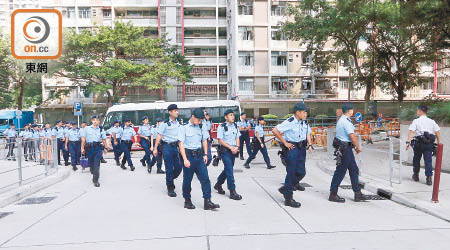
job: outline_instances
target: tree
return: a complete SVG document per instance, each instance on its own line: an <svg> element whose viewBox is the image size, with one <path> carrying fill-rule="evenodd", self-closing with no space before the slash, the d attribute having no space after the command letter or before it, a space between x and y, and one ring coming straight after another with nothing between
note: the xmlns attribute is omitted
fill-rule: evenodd
<svg viewBox="0 0 450 250"><path fill-rule="evenodd" d="M289 21L284 24L283 29L289 39L299 41L303 44L306 44L308 52L314 55L313 62L315 66L324 70L329 69L331 65L341 61L347 62L347 69L351 71L355 77L357 83L356 87L366 87L365 100L368 101L375 86L373 60L367 60L371 53L365 53L360 49L362 38L372 35L366 33L370 23L368 17L371 5L371 1L352 0L340 0L333 2L326 0L300 0L298 5L290 7L288 12L293 21ZM351 59L354 63L354 68L348 63ZM332 49L326 48L332 45Z"/></svg>
<svg viewBox="0 0 450 250"><path fill-rule="evenodd" d="M176 47L170 46L164 37L156 39L144 37L144 28L134 27L131 23L115 22L114 27L101 26L92 31L85 30L80 34L73 32L68 34L61 62L61 70L56 75L67 77L75 82L86 82L90 91L104 93L108 96L108 103L111 104L119 101L120 89L124 86L144 86L151 89L167 88L171 86L168 82L171 78L178 81L188 81L192 79L190 72L192 68L184 57L179 54Z"/></svg>
<svg viewBox="0 0 450 250"><path fill-rule="evenodd" d="M420 85L427 80L421 76L422 64L431 62L437 59L440 54L437 54L435 48L435 36L420 19L415 19L412 15L417 12L418 5L411 5L407 2L397 1L381 1L375 3L369 17L373 27L374 35L367 38L368 42L374 53L376 65L379 69L376 73L380 86L383 90L391 93L399 102L403 102L407 90Z"/></svg>

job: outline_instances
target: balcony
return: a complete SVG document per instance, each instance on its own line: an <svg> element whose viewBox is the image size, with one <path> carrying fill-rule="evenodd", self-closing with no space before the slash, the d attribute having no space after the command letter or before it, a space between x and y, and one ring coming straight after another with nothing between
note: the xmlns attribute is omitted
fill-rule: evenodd
<svg viewBox="0 0 450 250"><path fill-rule="evenodd" d="M186 56L187 59L189 59L191 64L200 66L205 65L217 65L217 60L216 56ZM226 56L219 56L219 65L225 65L227 64L227 60Z"/></svg>
<svg viewBox="0 0 450 250"><path fill-rule="evenodd" d="M112 5L116 7L145 7L157 7L158 5L158 0L112 0Z"/></svg>
<svg viewBox="0 0 450 250"><path fill-rule="evenodd" d="M189 37L185 37L185 44L187 45L206 46L216 46L216 38L208 38L194 37L196 38ZM225 39L218 39L218 45L225 46L226 46L227 42L227 40Z"/></svg>
<svg viewBox="0 0 450 250"><path fill-rule="evenodd" d="M185 18L184 23L185 27L203 27L201 28L208 27L216 27L216 18L214 17L201 17L185 16ZM227 23L225 18L219 18L218 22L218 26L221 27L226 27Z"/></svg>
<svg viewBox="0 0 450 250"><path fill-rule="evenodd" d="M134 26L143 27L153 26L157 26L158 25L158 21L156 16L122 16L117 19L125 23L131 22Z"/></svg>
<svg viewBox="0 0 450 250"><path fill-rule="evenodd" d="M287 20L286 16L271 16L270 21L272 26L278 26L283 23L287 21Z"/></svg>
<svg viewBox="0 0 450 250"><path fill-rule="evenodd" d="M287 71L287 66L273 66L272 64L271 69L271 73L274 74L287 74L288 70Z"/></svg>
<svg viewBox="0 0 450 250"><path fill-rule="evenodd" d="M203 6L201 7L210 6L216 6L216 0L185 0L184 2L184 6L186 7ZM218 0L219 7L223 7L226 6L226 0Z"/></svg>
<svg viewBox="0 0 450 250"><path fill-rule="evenodd" d="M253 21L254 19L253 15L238 15L237 18L237 24L241 26L249 26L253 25Z"/></svg>
<svg viewBox="0 0 450 250"><path fill-rule="evenodd" d="M254 75L254 66L247 66L239 65L238 67L238 71L240 75Z"/></svg>
<svg viewBox="0 0 450 250"><path fill-rule="evenodd" d="M254 44L255 44L254 40L239 40L238 45L238 49L241 50L254 50Z"/></svg>
<svg viewBox="0 0 450 250"><path fill-rule="evenodd" d="M278 50L282 50L287 48L287 40L271 40L271 48L274 49Z"/></svg>

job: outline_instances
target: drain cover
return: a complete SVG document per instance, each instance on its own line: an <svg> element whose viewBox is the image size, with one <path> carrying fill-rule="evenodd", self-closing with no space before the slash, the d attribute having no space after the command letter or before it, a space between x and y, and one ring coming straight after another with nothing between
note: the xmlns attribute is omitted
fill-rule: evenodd
<svg viewBox="0 0 450 250"><path fill-rule="evenodd" d="M352 185L340 185L339 188L344 189L352 189ZM361 184L358 185L362 188L363 188L363 185Z"/></svg>
<svg viewBox="0 0 450 250"><path fill-rule="evenodd" d="M11 212L0 212L0 219L1 219L13 213Z"/></svg>
<svg viewBox="0 0 450 250"><path fill-rule="evenodd" d="M370 200L386 200L386 199L378 195L366 195L369 201Z"/></svg>
<svg viewBox="0 0 450 250"><path fill-rule="evenodd" d="M56 198L57 197L37 197L35 198L30 198L26 199L19 203L17 204L20 205L24 205L39 204L48 203Z"/></svg>

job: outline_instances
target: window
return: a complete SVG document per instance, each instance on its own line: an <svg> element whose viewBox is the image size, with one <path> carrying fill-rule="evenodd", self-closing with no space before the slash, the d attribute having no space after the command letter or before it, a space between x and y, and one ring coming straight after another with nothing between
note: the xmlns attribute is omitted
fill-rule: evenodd
<svg viewBox="0 0 450 250"><path fill-rule="evenodd" d="M310 65L312 62L312 55L310 53L304 52L302 54L302 64L305 65Z"/></svg>
<svg viewBox="0 0 450 250"><path fill-rule="evenodd" d="M239 90L242 91L253 91L254 78L239 78Z"/></svg>
<svg viewBox="0 0 450 250"><path fill-rule="evenodd" d="M273 51L271 55L272 66L286 66L286 61L287 59L286 52L278 51Z"/></svg>
<svg viewBox="0 0 450 250"><path fill-rule="evenodd" d="M339 88L342 89L348 89L348 82L346 81L340 81L339 84Z"/></svg>
<svg viewBox="0 0 450 250"><path fill-rule="evenodd" d="M289 60L288 58L289 62L289 63L293 63L293 54L289 54Z"/></svg>
<svg viewBox="0 0 450 250"><path fill-rule="evenodd" d="M284 77L272 77L272 90L275 91L286 91L287 89L288 83L288 79Z"/></svg>
<svg viewBox="0 0 450 250"><path fill-rule="evenodd" d="M177 7L176 10L176 24L181 24L181 7ZM181 43L181 39L180 37L180 41ZM181 35L181 32L180 33Z"/></svg>
<svg viewBox="0 0 450 250"><path fill-rule="evenodd" d="M253 27L245 26L241 26L238 28L239 34L239 36L241 40L253 40Z"/></svg>
<svg viewBox="0 0 450 250"><path fill-rule="evenodd" d="M75 18L75 8L73 7L69 7L65 8L62 12L62 14L64 18L73 19Z"/></svg>
<svg viewBox="0 0 450 250"><path fill-rule="evenodd" d="M240 0L238 4L238 11L239 15L253 15L253 0Z"/></svg>
<svg viewBox="0 0 450 250"><path fill-rule="evenodd" d="M181 31L181 27L176 27L176 39L177 43L181 43L182 42Z"/></svg>
<svg viewBox="0 0 450 250"><path fill-rule="evenodd" d="M215 17L216 15L216 11L214 10L207 10L189 9L185 9L184 12L184 16L187 17Z"/></svg>
<svg viewBox="0 0 450 250"><path fill-rule="evenodd" d="M254 64L254 52L252 51L239 51L239 65L242 66L253 66Z"/></svg>
<svg viewBox="0 0 450 250"><path fill-rule="evenodd" d="M271 31L271 36L272 40L286 40L286 38L284 34L281 30L281 27L276 26L272 26Z"/></svg>
<svg viewBox="0 0 450 250"><path fill-rule="evenodd" d="M92 11L92 16L94 16L95 17L97 13L97 11L98 10L94 9Z"/></svg>
<svg viewBox="0 0 450 250"><path fill-rule="evenodd" d="M87 19L91 18L91 8L89 7L79 7L78 10L79 14L79 18L82 19Z"/></svg>
<svg viewBox="0 0 450 250"><path fill-rule="evenodd" d="M106 18L111 18L111 9L104 9L103 12L103 17Z"/></svg>
<svg viewBox="0 0 450 250"><path fill-rule="evenodd" d="M271 8L271 15L274 16L285 16L286 14L286 2L279 2L276 4L274 3Z"/></svg>

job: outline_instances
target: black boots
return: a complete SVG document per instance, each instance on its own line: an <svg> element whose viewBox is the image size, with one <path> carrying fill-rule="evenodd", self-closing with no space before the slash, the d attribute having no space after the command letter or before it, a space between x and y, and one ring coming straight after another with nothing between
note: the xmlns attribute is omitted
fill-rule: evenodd
<svg viewBox="0 0 450 250"><path fill-rule="evenodd" d="M130 170L133 171L135 170L135 167L134 166L130 166Z"/></svg>
<svg viewBox="0 0 450 250"><path fill-rule="evenodd" d="M150 166L147 167L147 171L150 175L152 171L152 167Z"/></svg>
<svg viewBox="0 0 450 250"><path fill-rule="evenodd" d="M194 206L190 198L185 198L184 207L184 208L189 209L194 209L196 208L195 205Z"/></svg>
<svg viewBox="0 0 450 250"><path fill-rule="evenodd" d="M248 169L250 168L250 165L247 163L245 163L244 166L247 170Z"/></svg>
<svg viewBox="0 0 450 250"><path fill-rule="evenodd" d="M72 169L73 167L73 171L77 171L78 169L75 164L74 166L73 164Z"/></svg>
<svg viewBox="0 0 450 250"><path fill-rule="evenodd" d="M426 179L426 185L431 186L432 184L432 176L427 176Z"/></svg>
<svg viewBox="0 0 450 250"><path fill-rule="evenodd" d="M305 187L302 186L298 183L294 185L294 190L301 191L305 191Z"/></svg>
<svg viewBox="0 0 450 250"><path fill-rule="evenodd" d="M168 189L168 196L171 197L176 197L177 196L174 190L174 187L170 187L166 188Z"/></svg>
<svg viewBox="0 0 450 250"><path fill-rule="evenodd" d="M145 159L141 159L140 161L143 167L146 167L146 164Z"/></svg>
<svg viewBox="0 0 450 250"><path fill-rule="evenodd" d="M329 201L334 202L340 203L344 203L345 201L345 199L340 197L337 193L338 192L331 192L329 196Z"/></svg>
<svg viewBox="0 0 450 250"><path fill-rule="evenodd" d="M93 178L93 183L95 187L100 187L100 182L99 184L98 180L94 180Z"/></svg>
<svg viewBox="0 0 450 250"><path fill-rule="evenodd" d="M160 168L157 169L157 174L165 174L166 172Z"/></svg>
<svg viewBox="0 0 450 250"><path fill-rule="evenodd" d="M237 200L241 200L242 198L242 196L238 194L237 193L235 190L230 190L230 199Z"/></svg>
<svg viewBox="0 0 450 250"><path fill-rule="evenodd" d="M357 202L365 201L369 199L370 198L366 195L362 194L362 192L360 191L356 192L354 194L354 201Z"/></svg>
<svg viewBox="0 0 450 250"><path fill-rule="evenodd" d="M244 157L242 156L240 156L240 160L244 160Z"/></svg>
<svg viewBox="0 0 450 250"><path fill-rule="evenodd" d="M204 201L204 210L214 210L221 207L219 206L221 205L213 203L210 198L205 198Z"/></svg>
<svg viewBox="0 0 450 250"><path fill-rule="evenodd" d="M267 169L272 169L277 167L273 165L269 165L268 164Z"/></svg>
<svg viewBox="0 0 450 250"><path fill-rule="evenodd" d="M117 159L116 164L118 166L120 166L120 163Z"/></svg>
<svg viewBox="0 0 450 250"><path fill-rule="evenodd" d="M216 189L218 193L224 195L225 193L225 192L222 187L221 185L217 184L215 184L214 187L215 191Z"/></svg>
<svg viewBox="0 0 450 250"><path fill-rule="evenodd" d="M100 162L103 163L107 163L107 161L102 157Z"/></svg>
<svg viewBox="0 0 450 250"><path fill-rule="evenodd" d="M127 169L124 164L121 164L120 167L124 170L126 170Z"/></svg>
<svg viewBox="0 0 450 250"><path fill-rule="evenodd" d="M419 180L419 175L416 173L414 173L412 177L412 179L416 182L420 181Z"/></svg>
<svg viewBox="0 0 450 250"><path fill-rule="evenodd" d="M301 203L296 201L293 199L293 195L288 195L284 194L285 202L285 206L289 206L294 208L298 208L301 207Z"/></svg>

